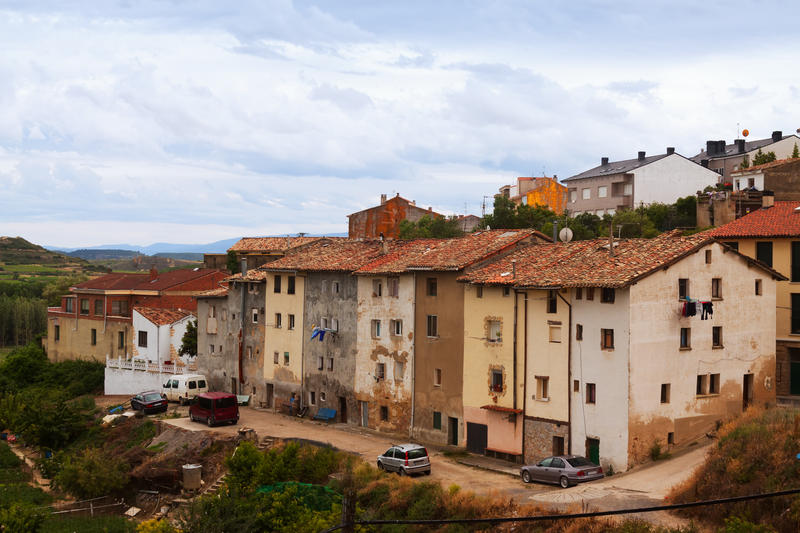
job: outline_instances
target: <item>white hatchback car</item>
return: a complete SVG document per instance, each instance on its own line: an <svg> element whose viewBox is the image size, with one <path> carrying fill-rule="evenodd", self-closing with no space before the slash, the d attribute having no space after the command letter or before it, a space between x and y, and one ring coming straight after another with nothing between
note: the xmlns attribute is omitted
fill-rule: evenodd
<svg viewBox="0 0 800 533"><path fill-rule="evenodd" d="M377 458L377 468L388 471L395 471L402 475L407 475L419 473L423 473L428 476L431 472L431 466L428 454L426 448L420 445L408 443L410 444L393 445L392 447Z"/></svg>

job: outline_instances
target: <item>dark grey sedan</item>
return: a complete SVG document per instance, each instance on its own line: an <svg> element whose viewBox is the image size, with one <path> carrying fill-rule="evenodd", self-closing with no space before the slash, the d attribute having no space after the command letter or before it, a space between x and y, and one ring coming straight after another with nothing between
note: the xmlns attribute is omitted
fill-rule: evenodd
<svg viewBox="0 0 800 533"><path fill-rule="evenodd" d="M547 483L557 484L564 488L583 482L604 478L603 468L582 456L568 455L547 457L534 465L526 465L521 467L520 474L525 483L536 481Z"/></svg>

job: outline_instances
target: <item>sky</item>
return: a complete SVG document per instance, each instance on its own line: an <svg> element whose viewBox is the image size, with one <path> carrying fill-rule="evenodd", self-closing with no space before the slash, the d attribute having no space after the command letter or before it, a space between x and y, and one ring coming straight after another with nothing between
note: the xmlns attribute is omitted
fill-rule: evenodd
<svg viewBox="0 0 800 533"><path fill-rule="evenodd" d="M20 236L41 245L71 247L107 244L202 243L243 236L346 233L348 214L379 204L380 194L397 194L445 214L481 214L481 204L518 176L571 176L595 166L604 155L616 160L663 153L668 145L687 157L698 153L708 139L732 139L746 127L752 139L769 137L773 129L792 134L800 125L800 6L797 2L641 1L326 1L67 1L0 0L0 235Z"/></svg>

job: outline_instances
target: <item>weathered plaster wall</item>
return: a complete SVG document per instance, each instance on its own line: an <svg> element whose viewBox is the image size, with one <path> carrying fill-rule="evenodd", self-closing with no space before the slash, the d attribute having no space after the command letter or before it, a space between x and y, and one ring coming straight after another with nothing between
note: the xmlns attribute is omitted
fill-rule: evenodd
<svg viewBox="0 0 800 533"><path fill-rule="evenodd" d="M47 324L48 328L46 348L49 360L56 362L75 359L104 362L107 355L113 358L130 356L131 349L132 327L129 319L109 319L105 321L101 318L80 318L70 317L64 314L56 315L49 313ZM118 335L121 330L125 336L125 344L123 348L118 348ZM91 344L91 329L96 329L96 345ZM59 340L55 340L55 325L59 325Z"/></svg>
<svg viewBox="0 0 800 533"><path fill-rule="evenodd" d="M264 282L244 284L245 313L243 317L243 337L241 377L239 381L239 389L241 394L252 395L251 401L265 401L266 389L263 370L266 362L265 341L265 334L268 327L269 316L266 312L266 300L270 295L266 293L267 284ZM234 344L234 360L238 360L238 339ZM254 311L258 317L253 321ZM242 289L237 287L238 291L242 295ZM237 316L242 312L240 307Z"/></svg>
<svg viewBox="0 0 800 533"><path fill-rule="evenodd" d="M198 349L197 360L198 372L206 376L211 390L230 392L237 390L232 380L238 373L238 334L240 326L241 290L232 288L226 297L197 298L197 309ZM212 353L210 345L215 345Z"/></svg>
<svg viewBox="0 0 800 533"><path fill-rule="evenodd" d="M397 297L390 296L387 276L358 276L357 283L358 296L357 345L355 376L355 391L359 410L352 411L360 425L363 421L360 410L364 404L368 408L367 425L383 431L406 434L410 433L412 372L415 341L415 319L414 315L415 287L414 274L404 274L396 278L399 284ZM381 320L381 337L373 337L372 320ZM382 380L377 379L376 371L378 363L384 363L386 377ZM394 319L402 322L402 335L395 335L391 323ZM388 407L388 420L381 420L381 407ZM374 289L375 281L381 282L382 293L379 297Z"/></svg>
<svg viewBox="0 0 800 533"><path fill-rule="evenodd" d="M287 402L293 393L301 396L301 378L303 367L303 359L304 333L307 329L304 322L305 277L299 273L295 276L295 295L287 294L287 273L271 273L267 281L266 298L264 379L267 384L272 384L274 388L274 406L279 407L281 402ZM274 275L281 275L281 293L274 293ZM282 323L280 328L276 328L275 313L281 313ZM295 329L289 329L289 313L295 316ZM278 364L274 362L274 353L278 352ZM285 363L285 355L288 351L289 363Z"/></svg>
<svg viewBox="0 0 800 533"><path fill-rule="evenodd" d="M134 309L132 319L133 327L132 350L132 356L156 363L171 361L181 366L187 364L193 357L188 356L180 357L179 352L188 322L196 320L193 316L188 316L172 324L158 326L145 318ZM139 331L147 331L147 346L143 347L139 346Z"/></svg>
<svg viewBox="0 0 800 533"><path fill-rule="evenodd" d="M717 421L729 418L742 411L743 375L754 374L754 400L755 404L774 403L775 353L775 283L761 270L748 266L745 260L732 253L726 253L721 245L714 243L686 257L674 265L650 275L631 288L630 385L629 424L629 462L639 462L646 458L655 440L666 446L668 433L673 431L675 444L688 442L714 428ZM695 317L682 317L678 291L678 278L689 278L689 296L705 301L711 299L712 278L722 279L721 299L713 300L713 316L702 321L700 311ZM697 375L720 374L720 391L714 394L696 394ZM690 328L691 349L680 349L680 328ZM712 347L712 330L714 326L722 326L722 348ZM670 384L669 403L661 403L661 384ZM762 295L755 295L754 279L762 279ZM711 264L706 263L705 253L711 250Z"/></svg>

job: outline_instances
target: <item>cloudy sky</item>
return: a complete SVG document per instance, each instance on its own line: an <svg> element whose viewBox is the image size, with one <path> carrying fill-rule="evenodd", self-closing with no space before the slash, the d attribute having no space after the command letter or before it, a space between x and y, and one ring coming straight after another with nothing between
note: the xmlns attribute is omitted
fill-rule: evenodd
<svg viewBox="0 0 800 533"><path fill-rule="evenodd" d="M777 129L789 133L800 127L800 8L796 2L641 1L635 0L554 2L426 1L151 1L84 2L0 0L0 235L19 235L42 245L85 246L114 243L149 244L155 242L203 243L238 236L346 232L346 214L377 204L381 193L398 194L445 213L480 213L482 199L521 174L566 177L597 165L601 156L627 160L641 150L654 155L673 145L683 155L695 155L708 139L735 139L738 123L760 139Z"/></svg>

